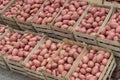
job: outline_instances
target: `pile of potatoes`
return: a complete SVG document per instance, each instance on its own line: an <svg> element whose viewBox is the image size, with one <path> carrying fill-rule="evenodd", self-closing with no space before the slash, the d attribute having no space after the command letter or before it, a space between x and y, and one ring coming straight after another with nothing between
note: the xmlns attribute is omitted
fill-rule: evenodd
<svg viewBox="0 0 120 80"><path fill-rule="evenodd" d="M98 31L100 27L103 23L106 17L109 12L109 9L108 8L98 7L90 7L87 14L85 15L81 22L75 30L77 31L75 32L79 32L87 34L93 35L98 32Z"/></svg>
<svg viewBox="0 0 120 80"><path fill-rule="evenodd" d="M16 0L15 3L13 3L10 7L4 14L5 17L11 18L15 16L19 13L20 13L20 10L25 2L25 0Z"/></svg>
<svg viewBox="0 0 120 80"><path fill-rule="evenodd" d="M22 35L16 32L11 32L7 33L8 34L4 37L5 38L0 41L0 55L3 55L7 53L7 52L10 53L13 51L13 48L15 44L19 41L22 36Z"/></svg>
<svg viewBox="0 0 120 80"><path fill-rule="evenodd" d="M37 12L41 7L44 2L44 0L26 0L26 3L23 7L22 11L18 14L16 18L19 20L24 21L30 21Z"/></svg>
<svg viewBox="0 0 120 80"><path fill-rule="evenodd" d="M11 51L10 53L9 51L9 55L7 57L8 60L12 60L18 62L23 61L28 55L36 45L38 41L40 41L42 37L43 36L38 35L34 35L30 33L25 33L22 37L20 41L16 42L12 47L13 47Z"/></svg>
<svg viewBox="0 0 120 80"><path fill-rule="evenodd" d="M45 2L44 6L40 11L38 15L34 18L33 23L37 24L41 24L46 25L52 22L52 21L58 13L63 6L66 0L47 0L49 1Z"/></svg>
<svg viewBox="0 0 120 80"><path fill-rule="evenodd" d="M98 80L106 65L108 63L108 59L109 59L111 54L109 52L100 50L98 51L91 49L82 59L79 64L75 71L73 73L70 79L71 80Z"/></svg>
<svg viewBox="0 0 120 80"><path fill-rule="evenodd" d="M0 11L2 11L5 7L11 0L0 0Z"/></svg>
<svg viewBox="0 0 120 80"><path fill-rule="evenodd" d="M99 37L103 39L113 40L116 41L120 40L120 12L118 12L114 14L111 18L106 27L105 25L105 28L102 28L104 29L100 32Z"/></svg>
<svg viewBox="0 0 120 80"><path fill-rule="evenodd" d="M61 45L61 43L55 43L53 40L49 39L47 40L42 44L40 46L34 53L34 54L31 55L29 60L25 65L26 68L36 71L40 71L41 70L45 67L46 67L46 66L50 60L50 59L56 52Z"/></svg>
<svg viewBox="0 0 120 80"><path fill-rule="evenodd" d="M62 11L60 15L57 17L53 26L56 27L63 29L68 29L69 27L73 27L76 22L83 13L87 7L88 5L89 4L85 1L73 0L71 0L65 7Z"/></svg>
<svg viewBox="0 0 120 80"><path fill-rule="evenodd" d="M76 45L73 45L65 44L61 50L60 51L59 55L52 59L54 60L49 64L46 66L46 70L45 71L49 74L60 77L63 76L65 76L68 72L73 64L73 63L82 51L83 48L80 47Z"/></svg>

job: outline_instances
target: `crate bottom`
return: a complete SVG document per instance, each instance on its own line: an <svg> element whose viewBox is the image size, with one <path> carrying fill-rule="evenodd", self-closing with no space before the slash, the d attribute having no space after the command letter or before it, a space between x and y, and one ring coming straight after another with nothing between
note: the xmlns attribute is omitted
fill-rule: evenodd
<svg viewBox="0 0 120 80"><path fill-rule="evenodd" d="M98 46L111 49L111 50L115 51L120 52L120 46L116 46L108 44L102 42L98 42Z"/></svg>
<svg viewBox="0 0 120 80"><path fill-rule="evenodd" d="M41 80L39 79L43 80L46 80L43 74L39 72L35 72L30 70L26 68L24 68L28 76L31 76L35 78Z"/></svg>
<svg viewBox="0 0 120 80"><path fill-rule="evenodd" d="M4 59L3 61L1 57L0 60L0 67L7 70L10 70L8 65L4 62Z"/></svg>
<svg viewBox="0 0 120 80"><path fill-rule="evenodd" d="M64 33L56 31L53 32L55 37L58 39L69 38L67 39L75 40L72 33Z"/></svg>
<svg viewBox="0 0 120 80"><path fill-rule="evenodd" d="M5 66L7 65L1 65L0 63L0 67L4 69L8 70L10 69Z"/></svg>
<svg viewBox="0 0 120 80"><path fill-rule="evenodd" d="M44 33L49 34L50 32L50 34L54 32L50 29L45 28L47 29L44 28L38 28L40 27L34 29L39 33Z"/></svg>
<svg viewBox="0 0 120 80"><path fill-rule="evenodd" d="M83 42L84 42L88 44L95 45L97 45L97 40L96 42L93 38L93 40L91 39L79 37L75 36L76 41L80 42L78 41Z"/></svg>
<svg viewBox="0 0 120 80"><path fill-rule="evenodd" d="M27 73L27 76L36 80L46 80L45 77L40 76L42 77L39 76L36 76L35 74Z"/></svg>
<svg viewBox="0 0 120 80"><path fill-rule="evenodd" d="M8 26L14 29L21 30L19 27L20 26L8 24Z"/></svg>
<svg viewBox="0 0 120 80"><path fill-rule="evenodd" d="M31 25L23 24L17 23L21 30L26 31L24 30L34 31L35 33L35 30L33 26Z"/></svg>
<svg viewBox="0 0 120 80"><path fill-rule="evenodd" d="M14 72L19 73L26 76L28 74L24 73L26 72L18 69L12 68L10 70Z"/></svg>
<svg viewBox="0 0 120 80"><path fill-rule="evenodd" d="M7 24L13 25L17 25L16 22L17 21L12 21L4 19L3 18L3 22Z"/></svg>

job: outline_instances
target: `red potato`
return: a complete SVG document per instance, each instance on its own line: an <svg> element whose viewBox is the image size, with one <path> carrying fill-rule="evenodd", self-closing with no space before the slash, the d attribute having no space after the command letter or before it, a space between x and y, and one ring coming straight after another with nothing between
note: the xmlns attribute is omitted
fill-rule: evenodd
<svg viewBox="0 0 120 80"><path fill-rule="evenodd" d="M90 7L87 14L86 14L81 22L78 26L79 27L76 27L75 31L78 32L84 33L87 34L94 35L94 33L97 33L99 29L106 17L109 11L109 9L108 8L96 7Z"/></svg>
<svg viewBox="0 0 120 80"><path fill-rule="evenodd" d="M18 14L16 13L19 13L21 8L22 8L24 2L25 4L25 0L17 0L16 2L15 0L15 4L14 2L9 9L4 13L4 16L10 18L14 17L14 16Z"/></svg>
<svg viewBox="0 0 120 80"><path fill-rule="evenodd" d="M42 24L46 25L50 23L51 21L52 23L52 21L60 10L63 6L65 2L65 0L48 0L47 3L46 1L44 6L36 17L34 18L33 23L38 24Z"/></svg>
<svg viewBox="0 0 120 80"><path fill-rule="evenodd" d="M53 59L53 61L49 64L48 64L46 68L46 72L52 75L62 77L60 76L65 76L70 69L73 64L73 63L77 57L73 55L75 54L73 53L77 53L78 56L82 51L83 48L80 47L76 45L73 45L65 44L61 50L60 51L59 55ZM70 48L70 50L67 49ZM51 73L54 72L55 71L55 73ZM49 69L49 73L48 71Z"/></svg>
<svg viewBox="0 0 120 80"><path fill-rule="evenodd" d="M47 40L41 45L40 46L34 53L34 54L30 56L30 61L29 59L28 63L25 64L25 67L31 69L32 69L32 66L35 66L36 67L35 71L40 71L43 67L47 67L45 66L47 65L49 61L51 56L53 56L58 49L61 45L61 43L56 43L52 40L49 39ZM51 65L55 67L56 65L57 64L53 64ZM30 63L31 62L34 64L30 65ZM50 65L49 67L51 67ZM69 68L69 65L68 66ZM49 70L48 71L49 73Z"/></svg>
<svg viewBox="0 0 120 80"><path fill-rule="evenodd" d="M120 17L120 12L118 12L114 14L113 15L108 23L105 27L106 28L102 28L104 29L100 32L99 37L103 39L113 40L116 41L120 40L120 24L119 19L120 21L119 15Z"/></svg>
<svg viewBox="0 0 120 80"><path fill-rule="evenodd" d="M1 52L0 55L3 55L8 52L9 53L13 52L13 54L11 55L16 56L16 54L18 51L12 47L18 42L16 41L19 41L22 36L22 35L18 33L13 31L13 32L6 33L8 34L4 37L5 38L1 40L0 43L1 46L0 49ZM0 32L4 32L0 29L1 31ZM1 26L1 28L2 28L2 27ZM13 49L14 49L14 50L13 51Z"/></svg>
<svg viewBox="0 0 120 80"><path fill-rule="evenodd" d="M8 60L10 55L11 56L12 54L12 58L14 56L18 56L17 57L21 59L19 61L18 59L18 63L20 61L23 61L28 55L32 50L34 48L38 41L40 41L42 36L38 35L34 35L30 33L25 33L22 37L22 39L18 42L17 42L12 46L14 46L12 52L9 53L11 54L7 56ZM11 59L9 60L17 61L16 59ZM34 64L36 65L36 63L38 63L36 60ZM33 58L35 57L34 55ZM28 63L27 65L29 65ZM17 45L17 46L16 47L16 45Z"/></svg>
<svg viewBox="0 0 120 80"><path fill-rule="evenodd" d="M19 20L28 21L30 21L37 12L41 7L44 2L44 0L34 0L30 1L32 0L27 0L26 4L23 6L23 10L20 12L18 14L16 18Z"/></svg>
<svg viewBox="0 0 120 80"><path fill-rule="evenodd" d="M63 9L61 13L55 20L55 22L53 26L56 27L58 27L62 29L68 29L69 27L73 27L76 22L85 10L87 8L88 4L86 1L73 0L71 1L67 4L66 5L64 9Z"/></svg>
<svg viewBox="0 0 120 80"><path fill-rule="evenodd" d="M98 51L94 50L93 49L89 51L88 54L85 55L80 62L80 63L76 69L73 73L71 77L70 76L70 80L79 80L77 79L84 80L98 80L105 67L107 63L109 58L110 58L110 53L105 51L100 51L102 50ZM98 59L94 61L95 56L96 57L100 59L98 61ZM79 77L78 75L79 73Z"/></svg>
<svg viewBox="0 0 120 80"><path fill-rule="evenodd" d="M0 11L1 11L7 6L5 5L9 5L7 4L12 0L0 0Z"/></svg>

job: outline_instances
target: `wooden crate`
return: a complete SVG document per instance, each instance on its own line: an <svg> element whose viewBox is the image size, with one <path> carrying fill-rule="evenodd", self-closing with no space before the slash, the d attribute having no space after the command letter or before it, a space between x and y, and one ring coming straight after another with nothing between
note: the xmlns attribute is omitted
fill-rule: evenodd
<svg viewBox="0 0 120 80"><path fill-rule="evenodd" d="M56 27L54 27L55 21L55 20L51 23L51 27L53 30L54 36L59 39L67 38L70 39L75 40L73 33L72 28L73 27L77 24L76 23L72 26L71 26L67 29L63 29ZM87 10L89 6L87 8L81 16L80 15L78 20L82 17ZM56 18L60 16L62 14L60 13ZM65 5L63 9L64 10L65 9ZM70 0L69 1L68 3L70 3ZM79 1L80 1L81 0L79 0Z"/></svg>
<svg viewBox="0 0 120 80"><path fill-rule="evenodd" d="M58 56L59 56L61 50L65 44L75 45L79 45L78 46L83 48L82 52L80 54L77 58L78 60L78 58L82 58L83 56L83 54L86 50L86 46L88 46L84 43L79 43L71 40L65 39L63 39L64 42L62 46L61 47L51 59L48 64L51 64L54 58ZM54 76L45 72L45 68L43 71L43 73L46 78L46 80L66 80L67 79L67 75L69 75L70 71L71 73L71 67L67 74L63 76L61 77ZM74 61L73 66L75 62L76 61Z"/></svg>
<svg viewBox="0 0 120 80"><path fill-rule="evenodd" d="M75 26L74 28L73 26L73 30L74 36L76 41L85 42L89 44L97 45L97 42L96 37L98 36L95 36L99 33L95 33L94 35L84 34L86 33L76 32L75 30L82 21L82 20L87 13L89 11L87 10L82 17L83 18L80 18ZM102 25L101 25L99 30L101 30L102 27L105 26L106 22L107 22L109 17L111 16L113 9L113 7L111 7L104 5L98 5L94 4L95 7L105 7L110 9L110 10L104 21ZM89 8L93 6L94 5L90 5ZM98 32L99 32L99 31L98 30Z"/></svg>
<svg viewBox="0 0 120 80"><path fill-rule="evenodd" d="M10 9L15 2L19 1L20 0L15 0L11 3L13 4L8 5L10 6L6 8L7 9L3 11L1 15L2 21L6 24L7 24L11 27L15 29L19 29L18 30L20 29L15 20L14 17L10 18L9 18L4 15L6 11ZM20 12L22 8L21 6L20 10ZM26 3L22 4L25 5L25 4ZM17 15L16 13L15 17Z"/></svg>
<svg viewBox="0 0 120 80"><path fill-rule="evenodd" d="M10 70L8 69L10 69L6 61L4 59L2 54L0 57L0 67L6 69ZM4 39L5 35L6 36L9 31L8 28L5 33L1 36L0 35L0 40Z"/></svg>
<svg viewBox="0 0 120 80"><path fill-rule="evenodd" d="M6 59L6 58L9 54L9 53L5 56L4 57L5 61L7 62L9 66L11 71L16 72L21 74L26 75L25 71L23 67L23 62L25 59L23 61L19 62L18 62L11 60ZM27 31L23 33L29 33L35 35L37 35L37 33L33 33L33 32L32 32ZM36 47L39 43L41 41L38 41L36 45L30 53L29 54L34 51L34 48L36 48ZM45 35L42 34L41 36L43 37ZM22 35L21 40L23 37ZM20 39L19 43L21 41ZM40 34L39 33L39 35L40 35ZM29 56L29 55L28 54L28 56Z"/></svg>
<svg viewBox="0 0 120 80"><path fill-rule="evenodd" d="M16 0L10 0L8 4L6 4L4 8L0 11L0 22L3 23L5 22L2 21L1 14L5 11L6 11L7 8L11 6L10 5Z"/></svg>
<svg viewBox="0 0 120 80"><path fill-rule="evenodd" d="M17 24L20 28L22 30L27 30L36 32L36 31L32 24L32 21L36 15L37 13L38 15L38 13L42 7L44 3L43 3L40 9L33 15L31 20L27 21L22 21L17 19L16 17L14 18ZM27 4L26 2L22 8L26 5ZM43 1L45 2L47 0ZM20 10L22 11L24 9Z"/></svg>
<svg viewBox="0 0 120 80"><path fill-rule="evenodd" d="M39 33L43 32L41 33L45 33L50 36L50 37L54 35L53 31L51 27L51 25L54 21L56 18L60 13L64 7L68 2L70 0L66 0L66 1L62 7L60 7L60 9L56 16L55 16L51 22L51 23L46 24L48 25L41 24L37 24L33 23L33 22L32 20L32 24L37 32ZM43 6L39 12L41 12L44 7L44 4ZM36 15L37 17L39 13L37 13ZM47 3L47 0L46 1Z"/></svg>
<svg viewBox="0 0 120 80"><path fill-rule="evenodd" d="M6 53L5 55L1 55L0 58L0 67L2 67L2 68L10 70L10 67L8 63L4 57L8 54ZM23 32L17 30L9 29L11 28L7 29L6 31L2 36L1 38L0 36L0 40L4 39L4 37L8 34L6 33L13 32L17 32L21 34L23 34Z"/></svg>
<svg viewBox="0 0 120 80"><path fill-rule="evenodd" d="M90 44L89 49L101 50L106 51L111 53L111 55L109 59L108 58L108 62L105 67L103 71L98 80L106 80L106 79L110 80L112 73L114 70L116 66L115 57L114 59L113 52L112 51L106 48L104 48L93 46L92 47Z"/></svg>
<svg viewBox="0 0 120 80"><path fill-rule="evenodd" d="M44 3L40 9L36 14L32 21L31 22L32 25L36 31L36 32L40 33L44 33L47 34L52 33L52 31L50 27L49 28L49 24L47 25L39 24L35 24L33 21L36 16L38 16L38 15L42 8L43 10L44 6L44 4L49 0L45 0Z"/></svg>
<svg viewBox="0 0 120 80"><path fill-rule="evenodd" d="M112 6L120 8L120 3L113 3L109 1L105 0L103 2L103 4L105 4L111 6Z"/></svg>
<svg viewBox="0 0 120 80"><path fill-rule="evenodd" d="M108 48L112 50L115 56L116 56L120 57L120 40L118 41L109 40L105 39L102 39L98 37L97 39L98 45L98 46ZM103 29L104 29L109 22L110 20L112 15L117 12L120 12L119 10L120 10L119 8L114 8L114 9L111 16L107 19L109 19L109 21L107 21L107 24L103 27L101 29L98 33L98 36L102 30Z"/></svg>
<svg viewBox="0 0 120 80"><path fill-rule="evenodd" d="M110 59L109 57L108 62L100 76L98 80L110 80L111 78L111 76L116 66L115 57L114 59L113 53L109 50L104 48L96 47L98 46L94 46L88 45L90 46L87 46L85 53L84 52L82 57L89 53L89 51L90 49L99 50L110 52L111 54ZM82 58L78 58L78 60L77 58L73 66L72 67L70 73L69 71L69 75L67 75L67 79L65 80L69 80L71 76L75 70L78 66Z"/></svg>
<svg viewBox="0 0 120 80"><path fill-rule="evenodd" d="M28 76L33 78L37 80L46 80L45 76L43 75L42 70L38 72L33 70L27 69L29 68L24 67L25 71L27 75ZM38 49L41 44L46 43L44 42L48 39L52 39L51 40L57 43L59 42L63 43L61 41L56 39L50 38L46 36L44 36L44 37L39 43L36 47L29 55L25 60L23 63L24 64L26 64L29 60L31 55L35 53L34 52ZM58 50L59 50L59 49L58 48Z"/></svg>

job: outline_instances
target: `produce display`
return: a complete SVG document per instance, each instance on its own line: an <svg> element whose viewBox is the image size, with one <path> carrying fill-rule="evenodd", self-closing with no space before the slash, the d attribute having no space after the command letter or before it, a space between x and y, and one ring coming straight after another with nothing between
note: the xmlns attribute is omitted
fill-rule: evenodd
<svg viewBox="0 0 120 80"><path fill-rule="evenodd" d="M23 21L30 21L37 12L41 7L43 5L44 1L45 0L26 0L26 3L23 7L21 12L17 15L17 19Z"/></svg>
<svg viewBox="0 0 120 80"><path fill-rule="evenodd" d="M12 4L9 8L4 14L3 16L5 16L9 18L15 17L19 12L20 14L20 9L21 9L25 1L26 0L16 0L15 3Z"/></svg>
<svg viewBox="0 0 120 80"><path fill-rule="evenodd" d="M65 7L62 11L60 15L57 17L53 26L56 27L63 29L68 29L69 27L73 27L73 26L79 18L83 13L87 7L88 5L89 4L85 1L73 0L71 0Z"/></svg>
<svg viewBox="0 0 120 80"><path fill-rule="evenodd" d="M75 30L77 31L75 32L79 32L92 35L93 34L97 33L100 27L103 23L106 17L109 12L109 9L108 8L100 7L90 7L87 14L85 15L81 22Z"/></svg>
<svg viewBox="0 0 120 80"><path fill-rule="evenodd" d="M108 23L105 27L105 29L104 27L100 34L99 37L103 39L113 40L116 41L120 40L120 12L118 12L114 14L113 15Z"/></svg>
<svg viewBox="0 0 120 80"><path fill-rule="evenodd" d="M2 11L11 0L0 0L0 11Z"/></svg>
<svg viewBox="0 0 120 80"><path fill-rule="evenodd" d="M54 80L58 78L65 80L101 80L100 77L104 80L114 75L114 78L118 79L120 78L119 61L113 54L119 58L120 56L120 43L119 45L120 37L120 13L118 5L116 4L116 6L92 4L92 1L82 0L0 0L0 12L3 12L0 16L0 21L9 26L0 25L0 66L7 67L12 71L20 73L32 77L40 79L49 79L50 78ZM41 33L44 32L50 36L56 38L51 38L44 35L44 36L40 34L27 31L26 32L13 29L7 27L12 27L23 30L27 30L36 31ZM75 42L69 41L62 39L66 37L77 41ZM115 3L119 3L119 1L113 0L104 0L110 2ZM94 44L95 46L89 47L89 44ZM99 34L93 37L89 35L94 35L97 33ZM104 47L104 49L98 48L97 46ZM81 40L84 43L81 47ZM46 29L47 26L50 29ZM116 61L118 66L116 67ZM115 72L112 74L115 68ZM63 33L61 33L63 29ZM85 43L89 43L88 45ZM79 45L80 42L80 47Z"/></svg>
<svg viewBox="0 0 120 80"><path fill-rule="evenodd" d="M49 1L45 2L44 6L40 11L38 15L34 18L33 23L37 24L41 24L46 25L50 23L55 17L60 10L63 6L66 0L47 0Z"/></svg>
<svg viewBox="0 0 120 80"><path fill-rule="evenodd" d="M70 69L73 64L73 63L76 59L80 53L81 53L83 48L76 45L73 45L65 44L61 50L60 51L59 55L55 57L51 63L46 66L46 70L45 71L49 74L60 77L65 76Z"/></svg>
<svg viewBox="0 0 120 80"><path fill-rule="evenodd" d="M0 42L0 55L3 55L7 53L8 52L9 53L13 51L13 48L15 44L19 41L22 36L23 35L18 33L18 32L13 31L8 33L7 34L4 38L4 40L3 38Z"/></svg>
<svg viewBox="0 0 120 80"><path fill-rule="evenodd" d="M41 70L45 67L46 67L46 66L48 63L50 59L56 52L61 45L61 43L57 43L50 39L47 40L42 44L40 46L34 53L34 54L30 56L30 59L25 65L26 68L36 71L40 71Z"/></svg>
<svg viewBox="0 0 120 80"><path fill-rule="evenodd" d="M26 33L21 37L23 38L19 41L13 44L15 45L12 46L12 50L10 52L9 50L9 55L7 57L8 60L11 60L19 62L24 60L36 45L39 40L40 42L40 40L42 36L38 35L34 35L30 33Z"/></svg>
<svg viewBox="0 0 120 80"><path fill-rule="evenodd" d="M109 59L111 54L109 52L100 50L99 51L92 49L82 58L82 59L79 64L79 65L76 69L74 73L72 75L70 79L71 80L98 80L106 65L108 61L108 59Z"/></svg>

